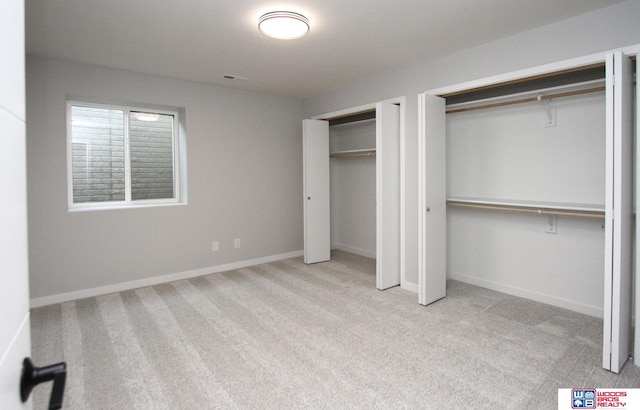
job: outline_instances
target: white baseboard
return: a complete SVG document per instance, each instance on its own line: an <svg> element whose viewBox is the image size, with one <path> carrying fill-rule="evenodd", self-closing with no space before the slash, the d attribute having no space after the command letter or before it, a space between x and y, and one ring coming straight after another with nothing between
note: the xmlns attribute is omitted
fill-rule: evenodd
<svg viewBox="0 0 640 410"><path fill-rule="evenodd" d="M295 251L289 253L274 255L248 260L193 270L142 279L71 292L37 298L31 299L30 304L31 308L35 308L75 300L128 290L180 280L238 269L295 257L299 257L303 255L303 251Z"/></svg>
<svg viewBox="0 0 640 410"><path fill-rule="evenodd" d="M405 281L402 281L401 284L401 288L404 290L406 290L417 294L418 292L418 286L417 284Z"/></svg>
<svg viewBox="0 0 640 410"><path fill-rule="evenodd" d="M449 273L448 278L462 282L486 288L508 294L563 308L598 318L603 318L604 314L602 307L593 306L545 294L511 286L467 275L451 273Z"/></svg>
<svg viewBox="0 0 640 410"><path fill-rule="evenodd" d="M343 245L335 244L332 247L332 249L340 250L358 255L375 259L376 255L375 251L373 252L361 249Z"/></svg>

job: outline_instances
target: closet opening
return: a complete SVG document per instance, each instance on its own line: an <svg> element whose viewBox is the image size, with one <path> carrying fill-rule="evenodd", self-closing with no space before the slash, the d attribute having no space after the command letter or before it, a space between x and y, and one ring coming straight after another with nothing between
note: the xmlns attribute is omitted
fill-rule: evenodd
<svg viewBox="0 0 640 410"><path fill-rule="evenodd" d="M577 68L568 72L521 80L474 92L474 100L462 93L446 99L448 259L450 278L511 293L594 316L604 316L603 268L605 264L606 140L606 119L605 68L603 64L595 67Z"/></svg>
<svg viewBox="0 0 640 410"><path fill-rule="evenodd" d="M340 250L375 259L377 257L376 246L377 241L376 222L376 111L373 110L361 113L329 120L330 156L331 224L331 250Z"/></svg>
<svg viewBox="0 0 640 410"><path fill-rule="evenodd" d="M626 362L629 352L631 303L632 235L634 224L632 213L633 180L634 84L635 62L619 51L519 71L427 92L421 95L420 197L422 212L420 231L419 302L426 305L436 300L430 289L452 279L549 304L603 319L603 367L617 373ZM446 188L442 189L429 177L441 163L445 162ZM445 263L432 248L439 237L445 244ZM430 157L434 144L444 145L444 159ZM444 232L434 235L433 224L446 221Z"/></svg>
<svg viewBox="0 0 640 410"><path fill-rule="evenodd" d="M374 259L376 267L376 287L381 290L400 285L403 279L402 200L403 188L402 173L401 132L402 124L401 98L319 116L304 121L305 243L305 263L316 263L331 259L331 250L339 250Z"/></svg>

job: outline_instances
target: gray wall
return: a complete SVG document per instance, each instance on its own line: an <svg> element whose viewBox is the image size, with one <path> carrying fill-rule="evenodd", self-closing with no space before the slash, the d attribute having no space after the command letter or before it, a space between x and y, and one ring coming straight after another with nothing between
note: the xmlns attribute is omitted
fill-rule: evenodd
<svg viewBox="0 0 640 410"><path fill-rule="evenodd" d="M300 251L303 247L302 202L301 110L300 101L102 68L29 57L27 63L27 137L31 298L35 299L196 270ZM183 107L186 112L188 205L135 209L67 212L66 99L67 95L95 99ZM212 252L211 244L215 239L221 243L219 252ZM242 240L241 249L233 249L234 237Z"/></svg>
<svg viewBox="0 0 640 410"><path fill-rule="evenodd" d="M428 90L581 56L640 43L640 1L632 0L627 2L493 42L414 67L380 76L363 80L304 101L304 114L305 118L406 95L406 157L405 161L406 191L405 205L406 281L417 285L418 249L418 94ZM456 35L454 30L449 35Z"/></svg>
<svg viewBox="0 0 640 410"><path fill-rule="evenodd" d="M640 39L640 1L631 1L451 55L422 65L357 82L302 102L199 84L30 57L27 61L27 135L31 297L38 298L200 269L302 250L302 196L301 119L400 96L406 96L406 224L405 229L407 282L417 284L418 119L417 95L425 90L638 43ZM188 205L134 210L100 211L68 213L67 206L65 99L68 95L184 107L187 121L188 181ZM220 240L220 252L211 253L212 240ZM242 249L232 249L233 238L242 238Z"/></svg>

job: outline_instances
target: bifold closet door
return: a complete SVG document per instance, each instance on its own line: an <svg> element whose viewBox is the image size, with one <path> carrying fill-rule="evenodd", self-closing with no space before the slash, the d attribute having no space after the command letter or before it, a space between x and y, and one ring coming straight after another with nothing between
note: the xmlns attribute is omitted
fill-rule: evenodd
<svg viewBox="0 0 640 410"><path fill-rule="evenodd" d="M635 293L636 297L635 310L635 315L634 360L636 366L640 366L640 302L637 302L640 298L640 279L640 264L637 259L640 255L640 229L636 225L635 236L635 253L636 257L635 270ZM636 128L635 142L636 140L635 149L636 154L635 171L636 178L635 181L635 198L636 208L640 202L640 127L637 122L640 118L640 88L636 83L635 92L635 114ZM636 74L640 72L640 60L636 58Z"/></svg>
<svg viewBox="0 0 640 410"><path fill-rule="evenodd" d="M328 120L303 120L303 165L304 217L304 262L308 264L321 262L330 260L330 249L331 245L330 232L330 180L329 135Z"/></svg>
<svg viewBox="0 0 640 410"><path fill-rule="evenodd" d="M376 275L376 287L381 290L400 285L401 281L400 266L400 106L388 103L379 103L376 107L376 200L377 204L376 243L377 264Z"/></svg>
<svg viewBox="0 0 640 410"><path fill-rule="evenodd" d="M606 181L605 214L604 319L603 344L603 368L618 373L625 363L631 353L631 323L632 295L631 290L633 249L632 244L633 220L633 68L631 60L624 54L617 52L607 56L606 65Z"/></svg>
<svg viewBox="0 0 640 410"><path fill-rule="evenodd" d="M419 163L419 248L418 299L420 304L427 305L445 297L446 293L446 178L446 124L445 99L432 95L420 94Z"/></svg>

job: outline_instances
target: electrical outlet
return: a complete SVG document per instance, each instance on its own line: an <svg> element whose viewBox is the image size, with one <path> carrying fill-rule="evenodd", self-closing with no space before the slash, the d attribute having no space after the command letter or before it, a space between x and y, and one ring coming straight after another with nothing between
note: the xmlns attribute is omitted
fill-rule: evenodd
<svg viewBox="0 0 640 410"><path fill-rule="evenodd" d="M234 247L236 248L240 248L241 246L241 240L238 238L236 238L234 242Z"/></svg>
<svg viewBox="0 0 640 410"><path fill-rule="evenodd" d="M211 248L213 252L215 252L219 251L219 242L217 241L213 241L212 244L212 248Z"/></svg>

